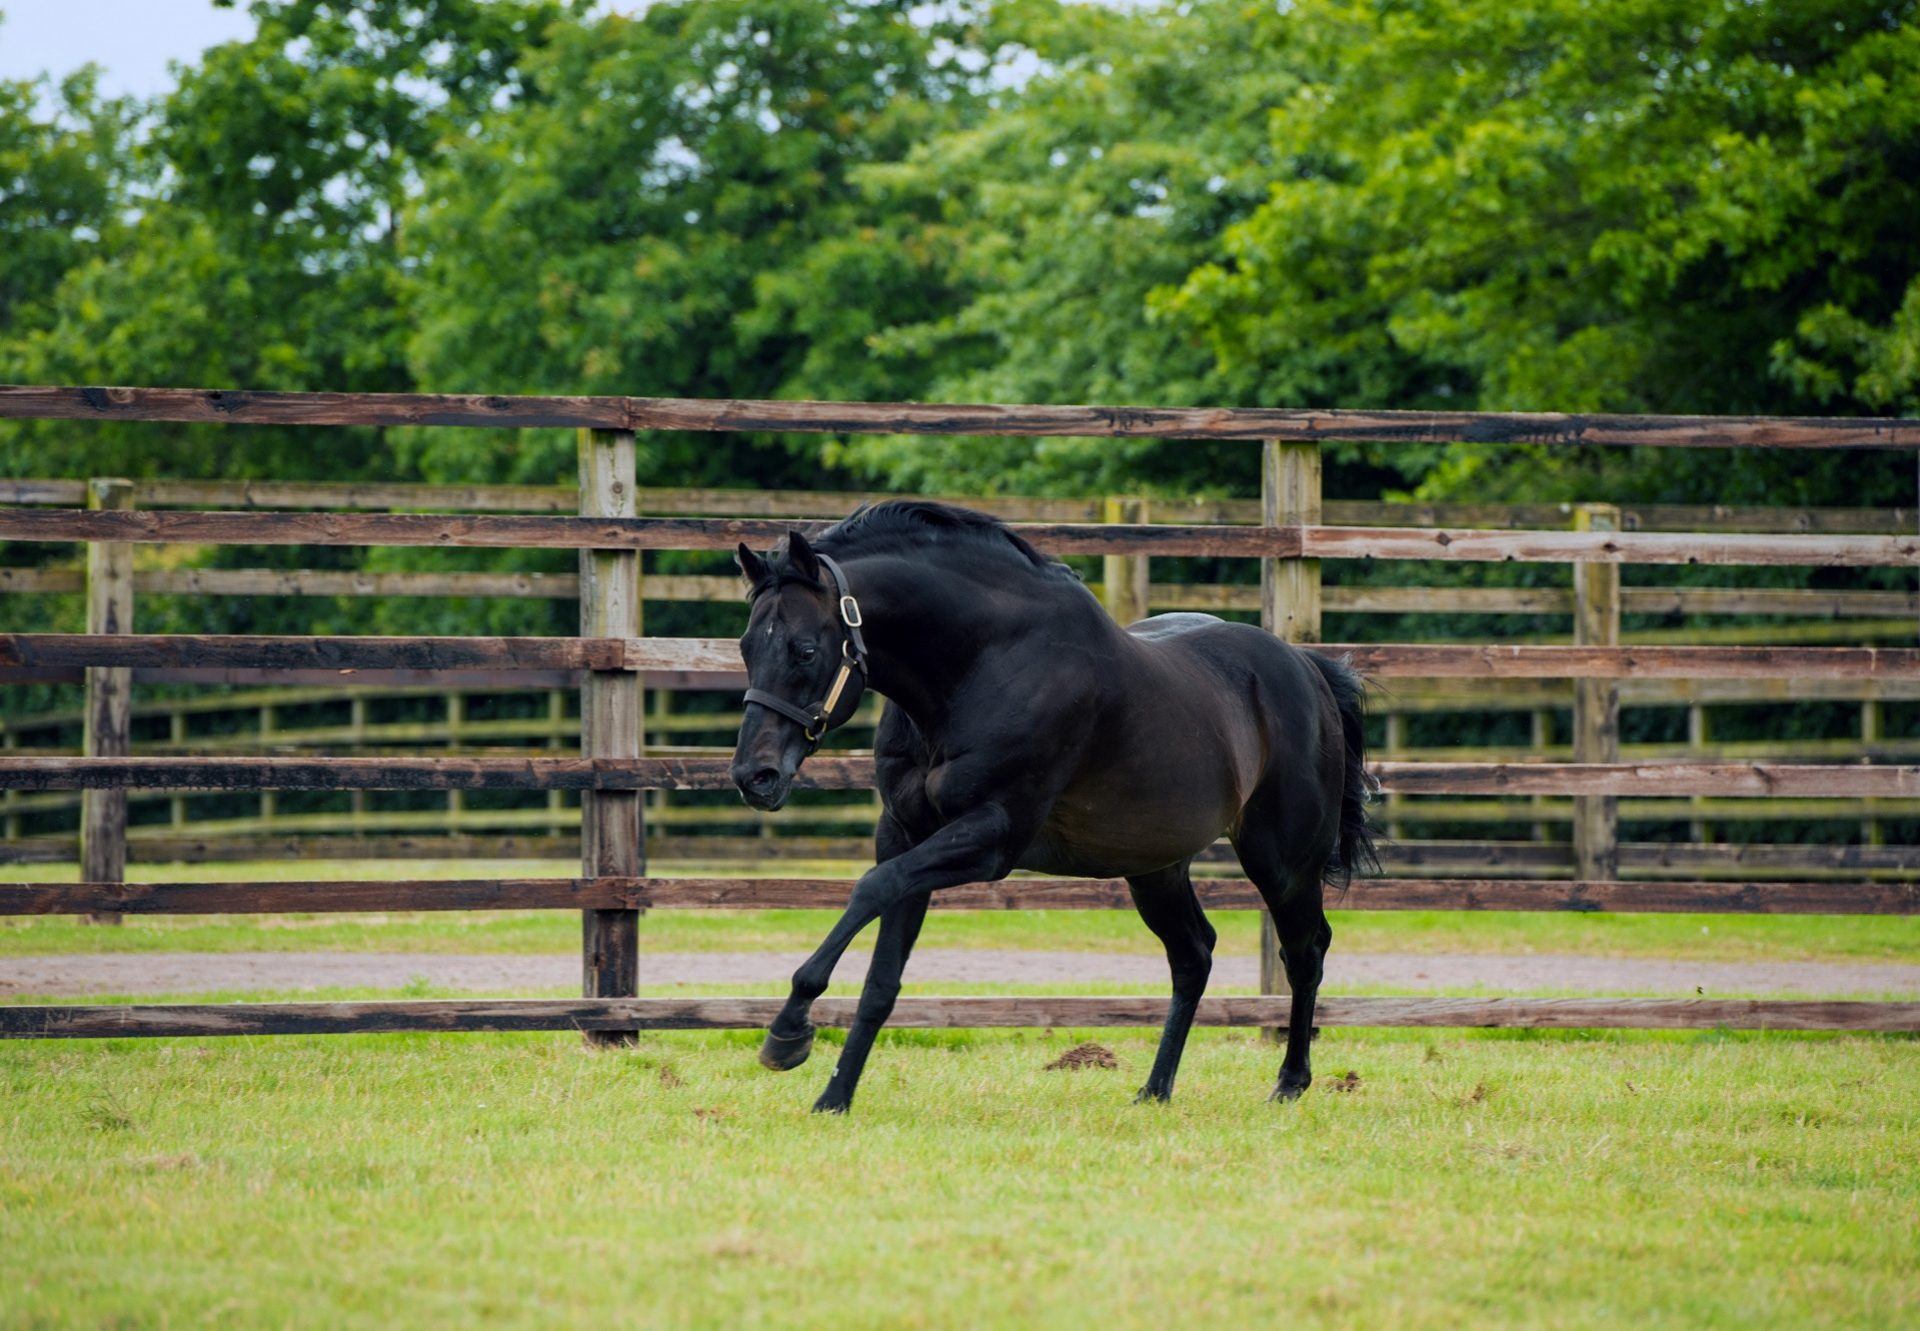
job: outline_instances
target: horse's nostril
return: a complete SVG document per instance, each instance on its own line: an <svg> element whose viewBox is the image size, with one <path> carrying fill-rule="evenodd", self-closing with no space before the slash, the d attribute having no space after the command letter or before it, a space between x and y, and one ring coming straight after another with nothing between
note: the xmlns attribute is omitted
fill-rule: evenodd
<svg viewBox="0 0 1920 1331"><path fill-rule="evenodd" d="M749 780L748 785L756 791L765 791L771 789L777 785L780 780L778 770L770 767L761 769Z"/></svg>

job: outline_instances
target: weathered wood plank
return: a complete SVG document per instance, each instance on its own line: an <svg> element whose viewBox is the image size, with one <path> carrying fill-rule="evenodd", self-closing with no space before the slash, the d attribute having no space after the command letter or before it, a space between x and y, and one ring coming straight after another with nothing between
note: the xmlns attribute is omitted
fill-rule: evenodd
<svg viewBox="0 0 1920 1331"><path fill-rule="evenodd" d="M1575 681L1573 715L1573 759L1580 764L1611 764L1619 761L1620 689L1616 679L1588 678ZM1579 564L1574 571L1574 639L1577 646L1617 647L1620 642L1622 604L1620 570L1615 564ZM1583 795L1575 799L1572 833L1575 876L1584 880L1617 878L1619 813L1617 798L1607 795ZM1579 505L1575 513L1576 530L1608 534L1619 530L1620 512L1610 505Z"/></svg>
<svg viewBox="0 0 1920 1331"><path fill-rule="evenodd" d="M971 434L1018 436L1151 437L1325 442L1334 440L1638 446L1910 449L1920 446L1920 421L1895 418L1812 418L1205 408L928 404L593 397L471 396L439 394L307 393L165 388L0 385L0 418L163 421L293 425L547 427L657 430Z"/></svg>
<svg viewBox="0 0 1920 1331"><path fill-rule="evenodd" d="M829 524L748 518L588 517L441 514L145 511L125 513L13 509L0 511L0 540L45 541L114 541L193 544L617 549L630 550L731 550L740 542L769 547L795 528L812 533ZM1298 552L1302 537L1298 530L1271 530L1260 527L1044 523L1015 525L1014 529L1042 550L1059 555L1125 552L1174 556L1257 556Z"/></svg>
<svg viewBox="0 0 1920 1331"><path fill-rule="evenodd" d="M354 510L445 510L483 512L577 513L578 493L573 487L525 485L458 485L393 482L306 482L194 480L146 480L137 484L137 499L142 508L184 507L253 510L299 509Z"/></svg>
<svg viewBox="0 0 1920 1331"><path fill-rule="evenodd" d="M129 544L103 541L88 546L86 562L87 629L88 635L126 635L134 629L133 549ZM130 754L132 675L126 667L96 667L85 670L83 749L88 757L115 758ZM92 881L122 881L125 871L128 807L125 790L88 790L82 793L80 834L82 875ZM124 479L94 479L88 485L89 510L124 511L133 505L133 483ZM92 922L106 926L121 923L116 912L90 912Z"/></svg>
<svg viewBox="0 0 1920 1331"><path fill-rule="evenodd" d="M1678 416L1641 416L1395 411L895 404L697 400L632 398L632 426L642 429L746 431L797 431L1239 439L1315 443L1340 440L1590 445L1910 448L1920 446L1920 421Z"/></svg>
<svg viewBox="0 0 1920 1331"><path fill-rule="evenodd" d="M33 882L0 884L0 915L62 914L107 911L141 914L220 914L553 909L624 913L644 909L843 909L853 883L835 879L675 878L605 875L567 879L517 879L231 882ZM1920 882L1594 881L1440 878L1359 879L1328 902L1334 909L1373 911L1420 910L1912 915L1920 912ZM943 910L1133 910L1124 880L1022 879L950 888L934 894L934 907ZM1195 882L1200 901L1210 910L1257 910L1262 905L1258 893L1246 879L1208 879Z"/></svg>
<svg viewBox="0 0 1920 1331"><path fill-rule="evenodd" d="M153 788L198 790L273 789L561 790L731 789L726 759L652 757L637 759L537 757L515 758L440 757L316 758L244 757L192 758L25 758L0 755L0 787L32 790ZM872 760L813 757L796 779L803 789L857 789L872 783Z"/></svg>
<svg viewBox="0 0 1920 1331"><path fill-rule="evenodd" d="M1269 439L1262 444L1261 522L1272 527L1317 526L1322 517L1323 471L1320 445ZM1260 565L1260 627L1288 642L1301 645L1318 643L1322 636L1322 574L1319 560L1307 558L1264 559ZM1279 935L1272 916L1263 909L1259 934L1259 992L1266 996L1291 993ZM1265 1029L1265 1038L1276 1043L1284 1038L1284 1028L1277 1026Z"/></svg>
<svg viewBox="0 0 1920 1331"><path fill-rule="evenodd" d="M23 790L192 789L673 790L731 790L727 757L573 758L545 757L150 757L128 758L17 757L0 754L0 787ZM1384 790L1400 794L1505 796L1607 794L1648 798L1699 796L1788 799L1920 796L1920 765L1709 763L1378 763L1371 768ZM871 757L818 756L809 760L797 778L802 789L862 789L873 782Z"/></svg>
<svg viewBox="0 0 1920 1331"><path fill-rule="evenodd" d="M134 828L129 833L130 862L184 864L268 860L565 859L577 852L577 836L441 833L359 835L227 833L182 836L166 830ZM1744 876L1816 873L1920 873L1920 846L1741 843L1627 842L1621 846L1622 871L1643 877L1712 872ZM1391 842L1382 852L1383 863L1391 876L1422 872L1463 877L1556 878L1571 870L1571 850L1566 842L1504 841L1440 841L1409 838ZM871 837L803 837L785 834L775 837L710 835L649 838L649 857L661 863L806 860L866 863L872 855ZM70 836L0 840L0 864L76 863L78 842ZM1207 863L1233 863L1230 848L1221 843L1200 856Z"/></svg>
<svg viewBox="0 0 1920 1331"><path fill-rule="evenodd" d="M0 634L0 671L55 670L92 666L185 670L506 670L615 669L738 673L738 645L732 638L686 639L432 638ZM1774 679L1787 697L1808 680L1920 680L1920 648L1478 645L1414 644L1325 644L1316 650L1349 658L1362 673L1383 678L1542 679Z"/></svg>
<svg viewBox="0 0 1920 1331"><path fill-rule="evenodd" d="M1013 527L1040 549L1056 554L1118 554L1513 562L1715 565L1913 566L1920 563L1920 536L1733 535L1354 528L1308 525L1295 527L1038 523ZM114 541L185 544L726 550L739 542L769 546L793 528L817 532L826 524L750 518L598 517L445 514L48 510L0 509L0 539L31 541Z"/></svg>
<svg viewBox="0 0 1920 1331"><path fill-rule="evenodd" d="M84 506L87 500L87 481L78 479L60 479L0 478L0 504L19 505L57 505L67 507Z"/></svg>
<svg viewBox="0 0 1920 1331"><path fill-rule="evenodd" d="M287 425L549 427L626 428L630 414L626 398L310 392L268 392L132 387L57 387L0 385L0 418L139 421Z"/></svg>
<svg viewBox="0 0 1920 1331"><path fill-rule="evenodd" d="M368 669L435 671L453 669L557 670L624 669L635 655L630 639L279 636L259 635L140 635L120 634L0 634L0 666L53 668L100 667L223 669L239 668L328 670L346 672ZM710 647L691 646L704 640L654 640L690 644L688 648L644 652L646 665L684 668L708 664L738 669L737 644L730 659L712 657Z"/></svg>
<svg viewBox="0 0 1920 1331"><path fill-rule="evenodd" d="M573 513L578 496L571 487L516 485L432 485L401 483L151 480L136 483L136 507L494 511ZM839 518L861 502L895 498L924 498L971 507L1016 522L1090 522L1100 519L1101 500L1009 496L928 496L854 492L686 488L641 488L637 510L643 514L699 514L793 518ZM1906 534L1915 530L1915 513L1908 509L1649 504L1622 506L1622 527L1631 531L1741 531L1819 534ZM1339 526L1389 527L1554 528L1568 520L1571 504L1424 503L1333 500L1324 505L1328 523ZM1253 524L1261 521L1258 499L1156 499L1168 521ZM86 501L84 480L0 478L0 504L80 506Z"/></svg>
<svg viewBox="0 0 1920 1331"><path fill-rule="evenodd" d="M1150 559L1142 555L1110 555L1103 556L1101 594L1109 613L1118 624L1126 626L1149 616ZM1148 521L1149 506L1146 500L1117 498L1105 500L1102 511L1102 520L1111 524L1139 524Z"/></svg>
<svg viewBox="0 0 1920 1331"><path fill-rule="evenodd" d="M0 510L0 539L44 541L124 540L139 543L352 546L376 545L504 548L729 549L740 540L769 544L785 535L790 524L758 519L621 518L540 515L151 511L104 515L74 510Z"/></svg>
<svg viewBox="0 0 1920 1331"><path fill-rule="evenodd" d="M358 571L247 569L136 570L133 579L137 594L212 595L576 598L578 577L568 574L455 572L443 573L379 573ZM1920 594L1892 591L1827 591L1806 589L1666 588L1623 588L1621 605L1626 613L1657 615L1763 615L1835 620L1920 616ZM1571 615L1572 592L1550 588L1382 587L1346 585L1322 587L1322 602L1326 611L1359 614L1445 613ZM1147 591L1150 606L1166 609L1258 611L1262 603L1259 586L1153 583ZM728 603L740 599L736 577L650 574L644 590L648 601ZM84 589L82 572L69 568L0 568L0 592L72 594Z"/></svg>
<svg viewBox="0 0 1920 1331"><path fill-rule="evenodd" d="M39 594L75 594L85 590L84 572L76 568L0 567L0 593Z"/></svg>
<svg viewBox="0 0 1920 1331"><path fill-rule="evenodd" d="M580 846L583 877L634 879L644 873L644 826L639 790L591 790L581 795ZM641 756L643 699L639 678L627 671L599 669L587 672L580 691L580 751L586 761L633 761ZM580 631L583 640L634 639L641 634L640 556L637 551L583 550L580 554ZM589 902L582 911L583 997L593 998L631 997L638 992L638 913L631 902ZM599 519L633 517L636 499L636 445L631 431L581 430L577 439L581 515ZM587 1033L589 1044L632 1043L634 1032L619 1030Z"/></svg>
<svg viewBox="0 0 1920 1331"><path fill-rule="evenodd" d="M1627 564L1726 565L1905 566L1920 564L1920 536L1829 536L1765 534L1680 534L1637 532L1444 530L1307 526L1302 534L1305 553L1312 558L1349 559L1432 560L1454 562L1557 562Z"/></svg>
<svg viewBox="0 0 1920 1331"><path fill-rule="evenodd" d="M1340 643L1318 648L1329 655L1346 655L1361 673L1382 678L1578 679L1582 678L1774 680L1779 697L1793 697L1801 688L1803 679L1860 681L1920 678L1920 650L1908 648L1618 646L1410 644L1368 644ZM1498 698L1488 697L1489 708L1502 706ZM1526 710L1539 705L1529 695Z"/></svg>
<svg viewBox="0 0 1920 1331"><path fill-rule="evenodd" d="M1915 511L1902 508L1837 508L1656 504L1622 504L1621 528L1631 531L1722 532L1768 532L1814 534L1908 534L1916 529ZM1362 527L1523 528L1555 528L1569 521L1572 504L1421 503L1337 500L1326 503L1326 514L1329 525ZM1257 509L1250 500L1219 500L1220 521L1249 522L1257 520Z"/></svg>
<svg viewBox="0 0 1920 1331"><path fill-rule="evenodd" d="M307 1003L0 1005L0 1038L102 1038L395 1032L756 1029L771 1021L783 999L685 998L391 1000ZM1315 1020L1322 1026L1815 1030L1920 1032L1920 1002L1623 998L1589 999L1344 997L1322 994ZM1158 1026L1167 1005L1161 998L1080 996L956 997L912 996L900 999L889 1024L899 1028L930 1028ZM1206 998L1195 1020L1205 1026L1271 1026L1287 1021L1287 996ZM857 999L828 997L816 1002L811 1017L819 1025L846 1026L853 1020Z"/></svg>
<svg viewBox="0 0 1920 1331"><path fill-rule="evenodd" d="M133 588L141 594L218 595L576 598L578 577L568 574L455 572L443 573L380 573L357 571L245 569L136 570ZM1835 620L1920 616L1920 594L1894 591L1827 591L1810 589L1629 587L1622 590L1622 607L1625 613L1659 615L1760 615ZM1547 588L1383 587L1346 585L1322 587L1322 602L1326 611L1359 614L1445 613L1571 615L1574 603L1571 591ZM1155 583L1148 588L1149 605L1165 609L1258 611L1261 605L1260 587L1249 584L1226 585ZM644 590L648 601L729 603L740 598L737 577L650 574ZM0 592L73 594L84 589L82 572L69 568L0 568Z"/></svg>
<svg viewBox="0 0 1920 1331"><path fill-rule="evenodd" d="M579 577L569 574L456 572L439 573L242 569L174 569L135 572L135 590L143 593L185 595L408 597L500 597L546 599L573 599L579 597ZM669 599L721 599L717 596L682 596Z"/></svg>

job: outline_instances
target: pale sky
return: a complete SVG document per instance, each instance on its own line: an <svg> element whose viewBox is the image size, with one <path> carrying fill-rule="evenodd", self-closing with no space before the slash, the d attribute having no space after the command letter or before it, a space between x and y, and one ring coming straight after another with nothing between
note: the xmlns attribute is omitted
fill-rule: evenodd
<svg viewBox="0 0 1920 1331"><path fill-rule="evenodd" d="M21 79L49 72L57 78L90 61L101 66L103 92L151 97L172 87L168 61L192 61L208 46L249 34L253 24L243 5L230 9L215 8L211 0L0 0L0 78Z"/></svg>

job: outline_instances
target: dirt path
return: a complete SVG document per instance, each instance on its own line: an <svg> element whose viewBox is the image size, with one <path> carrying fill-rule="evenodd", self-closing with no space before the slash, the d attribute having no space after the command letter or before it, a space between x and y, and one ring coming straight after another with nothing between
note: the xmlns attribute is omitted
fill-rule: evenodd
<svg viewBox="0 0 1920 1331"><path fill-rule="evenodd" d="M289 990L324 987L399 988L417 980L439 987L488 991L530 988L571 988L579 982L579 961L572 955L466 955L287 952L82 954L0 958L0 995L182 994L232 990ZM1378 984L1413 991L1472 986L1514 991L1555 989L1581 993L1644 992L1679 996L1741 994L1845 996L1851 994L1920 996L1920 965L1811 962L1740 963L1649 959L1613 960L1571 955L1428 955L1335 953L1328 963L1327 988ZM920 982L1038 983L1051 982L1166 983L1166 966L1158 958L1073 952L925 949L915 954L908 978ZM641 960L646 985L781 983L805 956L800 952L647 953ZM1232 955L1216 959L1213 981L1222 987L1257 984L1256 959ZM836 973L840 984L852 987L864 973L867 956L850 953Z"/></svg>

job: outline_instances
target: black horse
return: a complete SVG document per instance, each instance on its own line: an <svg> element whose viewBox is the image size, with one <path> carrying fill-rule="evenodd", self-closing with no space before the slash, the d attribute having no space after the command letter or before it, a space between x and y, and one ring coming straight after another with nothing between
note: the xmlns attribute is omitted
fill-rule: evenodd
<svg viewBox="0 0 1920 1331"><path fill-rule="evenodd" d="M846 1112L877 1032L888 1018L933 891L1026 869L1057 875L1126 878L1139 913L1167 950L1173 993L1155 1063L1138 1099L1166 1101L1208 975L1215 938L1189 878L1190 860L1226 834L1276 922L1293 996L1288 1041L1273 1098L1294 1099L1309 1086L1312 1016L1331 932L1323 911L1323 886L1372 861L1362 729L1363 680L1344 664L1289 645L1260 629L1199 614L1162 614L1121 630L1074 574L989 516L933 503L898 501L863 508L810 541L796 533L766 557L739 546L752 612L740 645L751 683L731 774L748 804L771 811L785 803L797 770L826 730L847 720L868 686L888 699L874 742L883 813L876 832L876 865L856 883L844 914L793 978L790 997L771 1025L759 1058L777 1071L798 1067L812 1049L810 1010L855 934L877 917L882 923L854 1023L816 1111Z"/></svg>

